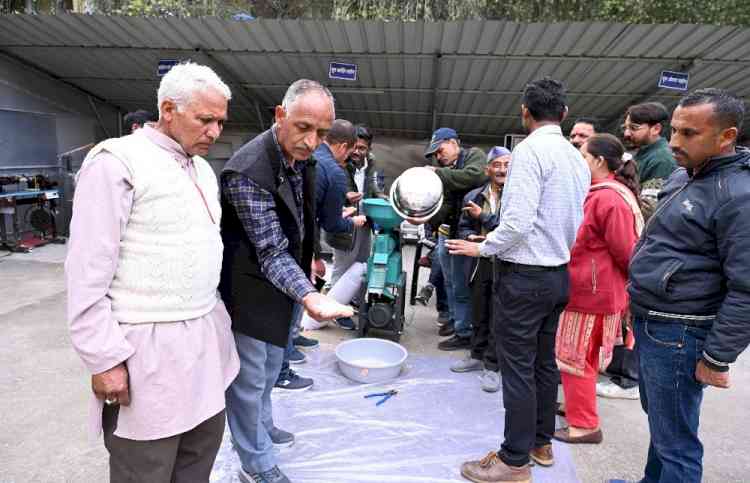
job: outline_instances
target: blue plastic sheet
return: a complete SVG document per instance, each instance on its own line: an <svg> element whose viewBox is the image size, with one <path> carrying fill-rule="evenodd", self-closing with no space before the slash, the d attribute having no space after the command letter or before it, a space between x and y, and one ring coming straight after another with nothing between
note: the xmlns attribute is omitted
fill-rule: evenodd
<svg viewBox="0 0 750 483"><path fill-rule="evenodd" d="M454 359L430 357L409 357L400 377L390 383L366 385L350 381L339 372L332 346L325 346L308 354L308 363L294 368L302 375L314 378L316 384L306 392L288 393L275 389L273 395L275 425L296 435L295 445L278 451L278 464L293 483L419 482L432 483L466 482L460 475L461 462L484 457L490 450L498 448L503 436L504 416L501 392L490 394L480 390L478 372L455 374L448 369ZM549 468L533 467L534 483L578 483L570 453L565 445L554 442L555 465ZM232 447L228 427L211 476L211 482L238 483L239 460ZM378 407L374 399L365 399L363 395L397 389L399 393Z"/></svg>

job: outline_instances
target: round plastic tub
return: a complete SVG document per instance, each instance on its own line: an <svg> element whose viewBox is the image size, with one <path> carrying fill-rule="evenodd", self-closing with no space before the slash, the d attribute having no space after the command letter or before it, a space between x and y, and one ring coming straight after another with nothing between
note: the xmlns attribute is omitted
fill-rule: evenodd
<svg viewBox="0 0 750 483"><path fill-rule="evenodd" d="M388 340L373 338L359 338L340 343L336 349L336 355L341 372L349 379L362 383L378 383L395 379L400 374L402 366L408 355L407 350L399 344Z"/></svg>

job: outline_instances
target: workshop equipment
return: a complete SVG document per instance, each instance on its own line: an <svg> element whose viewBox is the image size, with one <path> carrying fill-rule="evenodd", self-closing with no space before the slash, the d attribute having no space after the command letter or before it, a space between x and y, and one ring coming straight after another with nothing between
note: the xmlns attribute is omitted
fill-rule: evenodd
<svg viewBox="0 0 750 483"><path fill-rule="evenodd" d="M406 274L403 270L400 237L397 230L402 220L388 201L378 198L372 198L363 200L364 211L375 231L372 243L371 253L367 263L366 279L361 292L358 329L360 337L364 337L374 330L378 334L398 341L403 331L405 310Z"/></svg>
<svg viewBox="0 0 750 483"><path fill-rule="evenodd" d="M376 393L365 395L364 398L382 397L378 402L376 402L376 406L379 406L383 404L394 395L398 394L398 390L392 390L382 393Z"/></svg>
<svg viewBox="0 0 750 483"><path fill-rule="evenodd" d="M29 176L8 176L0 178L0 246L15 252L29 252L35 247L50 243L65 243L64 239L59 238L57 233L56 218L60 194L56 183L41 175Z"/></svg>

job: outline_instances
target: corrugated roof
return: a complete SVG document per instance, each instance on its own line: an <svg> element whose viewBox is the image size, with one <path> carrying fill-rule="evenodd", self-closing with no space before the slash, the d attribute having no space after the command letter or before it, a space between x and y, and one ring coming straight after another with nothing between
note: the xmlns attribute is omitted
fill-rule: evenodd
<svg viewBox="0 0 750 483"><path fill-rule="evenodd" d="M154 18L67 14L58 16L0 15L0 50L83 89L123 110L154 108L158 77L156 72L158 59L188 59L213 66L235 91L230 114L232 123L258 127L257 102L267 126L271 107L279 102L288 84L303 76L321 81L334 90L339 116L396 135L427 137L435 124L452 126L465 138L497 138L520 129L518 117L521 90L528 81L547 74L564 82L569 90L570 118L586 116L614 124L628 105L652 99L673 105L680 93L656 88L661 70L689 71L691 87L724 87L743 97L750 96L746 70L750 62L750 28L698 25L639 25L597 22L575 23L519 23L499 21L413 22L290 20L257 19L248 23L216 18ZM354 62L358 67L357 81L328 80L328 62Z"/></svg>

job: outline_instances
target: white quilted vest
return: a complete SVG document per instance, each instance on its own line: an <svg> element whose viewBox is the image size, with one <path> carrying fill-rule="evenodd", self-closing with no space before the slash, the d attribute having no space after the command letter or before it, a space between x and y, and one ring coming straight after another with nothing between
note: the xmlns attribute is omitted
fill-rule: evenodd
<svg viewBox="0 0 750 483"><path fill-rule="evenodd" d="M108 293L115 319L122 323L172 322L200 317L210 312L216 304L223 249L219 226L221 211L216 177L207 162L198 156L192 157L197 178L194 183L188 172L165 150L152 143L146 136L137 133L126 137L105 140L90 151L87 160L102 150L109 152L124 162L130 172L134 193L133 205L121 242L117 269ZM195 184L200 187L205 198L204 202Z"/></svg>

